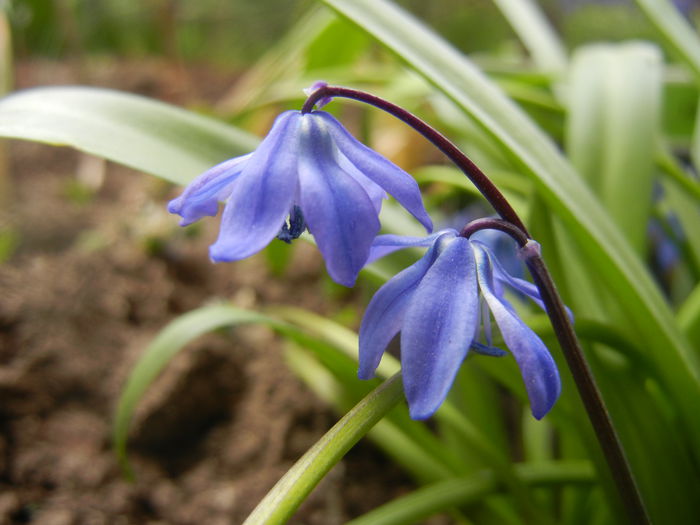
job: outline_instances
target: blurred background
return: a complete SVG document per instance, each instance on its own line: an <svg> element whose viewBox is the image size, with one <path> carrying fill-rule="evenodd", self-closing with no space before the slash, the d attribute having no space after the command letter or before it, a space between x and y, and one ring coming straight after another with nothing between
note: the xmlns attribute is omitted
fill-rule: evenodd
<svg viewBox="0 0 700 525"><path fill-rule="evenodd" d="M257 61L294 23L314 6L313 0L291 0L283 2L275 0L241 1L203 0L196 2L161 0L142 2L135 0L3 0L2 4L12 28L16 58L21 59L41 57L65 60L92 57L144 58L156 57L188 63L205 64L240 72ZM494 3L486 0L442 0L431 2L401 0L396 2L424 20L459 48L470 53L503 51L516 42L514 34ZM572 48L586 42L604 40L613 41L654 36L648 23L630 0L540 0L540 4L567 46ZM677 0L673 3L688 16L694 16L698 6L691 0Z"/></svg>

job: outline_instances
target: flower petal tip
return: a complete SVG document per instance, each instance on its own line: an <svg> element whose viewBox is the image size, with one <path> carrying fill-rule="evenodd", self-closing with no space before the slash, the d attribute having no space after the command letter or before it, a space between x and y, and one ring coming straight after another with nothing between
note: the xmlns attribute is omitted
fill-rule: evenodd
<svg viewBox="0 0 700 525"><path fill-rule="evenodd" d="M359 270L347 274L345 273L340 273L336 271L331 271L333 270L327 266L327 270L332 280L338 284L350 288L354 287L358 276Z"/></svg>
<svg viewBox="0 0 700 525"><path fill-rule="evenodd" d="M536 420L540 420L550 412L553 407L556 399L552 401L552 402L540 407L531 406L531 412L533 416Z"/></svg>
<svg viewBox="0 0 700 525"><path fill-rule="evenodd" d="M373 368L372 370L364 369L361 366L360 368L357 375L360 380L369 380L374 378L375 376L375 371Z"/></svg>
<svg viewBox="0 0 700 525"><path fill-rule="evenodd" d="M245 258L250 254L246 254L241 256L233 251L228 247L219 243L213 243L209 248L209 256L211 261L215 263L230 262L236 261Z"/></svg>
<svg viewBox="0 0 700 525"><path fill-rule="evenodd" d="M168 202L167 207L167 211L172 214L179 214L180 211L182 206L181 203L181 197L178 197Z"/></svg>
<svg viewBox="0 0 700 525"><path fill-rule="evenodd" d="M434 415L438 408L437 406L425 406L422 404L413 404L409 402L409 414L411 419L416 420L424 420L428 419Z"/></svg>
<svg viewBox="0 0 700 525"><path fill-rule="evenodd" d="M531 411L534 418L540 420L551 411L551 410L556 403L561 393L561 385L560 378L555 368L552 373L544 380L543 391L539 397L539 399L531 399Z"/></svg>

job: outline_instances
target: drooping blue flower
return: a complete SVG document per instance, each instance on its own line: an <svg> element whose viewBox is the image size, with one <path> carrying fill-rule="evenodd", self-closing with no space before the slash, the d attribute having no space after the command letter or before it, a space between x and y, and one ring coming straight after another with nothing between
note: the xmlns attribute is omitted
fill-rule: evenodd
<svg viewBox="0 0 700 525"><path fill-rule="evenodd" d="M549 411L559 396L561 387L556 364L542 341L519 317L513 307L504 296L505 285L529 297L544 308L538 289L529 282L510 276L483 243L458 236L456 230L444 230L424 238L411 238L388 235L379 236L373 244L370 261L407 246L430 246L421 259L395 276L379 289L369 304L361 324L359 350L359 378L366 379L372 378L388 343L401 331L401 360L404 388L412 419L423 419L431 416L444 401L460 367L470 348L480 353L498 354L491 344L490 314L494 317L506 344L520 368L534 417L540 419Z"/></svg>
<svg viewBox="0 0 700 525"><path fill-rule="evenodd" d="M254 152L224 162L210 169L191 182L180 196L169 203L168 211L181 215L183 226L206 216L216 216L219 201L226 201L218 239L210 248L210 257L216 262L240 260L258 252L276 237L288 242L297 237L307 228L314 237L323 256L330 276L341 285L352 286L368 257L370 247L380 228L378 215L387 191L431 232L433 224L424 208L418 186L411 176L383 157L359 142L330 114L320 111L303 114L298 111L287 111L277 118L270 131Z"/></svg>

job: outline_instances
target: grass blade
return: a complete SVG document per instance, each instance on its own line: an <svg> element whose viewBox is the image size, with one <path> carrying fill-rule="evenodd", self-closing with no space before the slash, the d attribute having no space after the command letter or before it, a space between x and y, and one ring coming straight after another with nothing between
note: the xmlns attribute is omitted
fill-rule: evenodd
<svg viewBox="0 0 700 525"><path fill-rule="evenodd" d="M236 155L246 153L254 149L259 141L255 137L223 123L177 107L143 97L106 89L85 87L45 87L17 92L0 100L0 136L48 143L54 145L71 146L88 153L103 157L178 184L184 184L213 165Z"/></svg>
<svg viewBox="0 0 700 525"><path fill-rule="evenodd" d="M700 341L700 284L697 284L694 289L682 305L678 312L678 318L680 326L685 331L690 341ZM700 354L700 345L696 349Z"/></svg>
<svg viewBox="0 0 700 525"><path fill-rule="evenodd" d="M488 496L498 492L500 488L496 477L493 472L485 470L466 478L460 478L443 481L421 488L407 495L392 501L356 519L350 521L346 525L405 525L417 523L433 515L447 510L452 507L465 506L484 501ZM591 466L584 462L553 462L533 464L518 464L515 468L517 475L527 484L533 487L558 486L567 484L590 485L595 480Z"/></svg>
<svg viewBox="0 0 700 525"><path fill-rule="evenodd" d="M570 110L567 121L567 150L574 165L600 199L636 252L641 255L645 252L647 243L647 225L651 208L654 170L655 139L659 130L661 106L662 70L661 54L657 47L646 43L630 43L622 45L594 45L581 48L575 53L572 63L568 101Z"/></svg>
<svg viewBox="0 0 700 525"><path fill-rule="evenodd" d="M504 15L527 49L538 68L544 71L558 72L565 69L567 61L565 48L552 27L547 20L544 14L533 0L493 0Z"/></svg>
<svg viewBox="0 0 700 525"><path fill-rule="evenodd" d="M240 324L261 322L274 325L281 325L282 323L259 313L223 304L203 307L180 316L165 327L143 353L132 370L118 401L113 424L113 445L118 458L126 472L131 472L127 461L126 452L127 438L130 422L137 404L153 381L167 364L187 343L204 334L223 327Z"/></svg>
<svg viewBox="0 0 700 525"><path fill-rule="evenodd" d="M690 69L699 83L700 81L700 40L697 34L669 0L636 0L637 4L657 30L665 43L669 45L674 52Z"/></svg>

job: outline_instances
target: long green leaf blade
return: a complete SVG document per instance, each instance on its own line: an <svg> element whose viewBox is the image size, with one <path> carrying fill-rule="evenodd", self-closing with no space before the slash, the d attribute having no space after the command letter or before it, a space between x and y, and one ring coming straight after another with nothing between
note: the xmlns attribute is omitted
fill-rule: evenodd
<svg viewBox="0 0 700 525"><path fill-rule="evenodd" d="M223 304L203 307L183 315L170 323L145 350L132 370L118 402L113 425L113 445L120 461L127 470L126 447L129 425L137 404L153 381L168 363L187 343L208 332L231 325L260 322L281 326L282 323L262 314Z"/></svg>
<svg viewBox="0 0 700 525"><path fill-rule="evenodd" d="M174 106L142 97L106 89L86 87L47 87L20 91L0 100L0 136L74 147L83 151L106 158L179 184L184 184L213 165L234 156L249 152L257 146L257 138L217 121Z"/></svg>
<svg viewBox="0 0 700 525"><path fill-rule="evenodd" d="M347 525L406 525L419 522L439 512L447 510L451 507L467 506L482 501L491 494L498 492L499 488L496 476L490 471L484 470L466 478L457 478L428 485L400 498L396 499L360 517L350 521ZM536 487L572 484L590 485L594 480L593 471L590 465L584 462L550 462L534 464L517 464L515 470L525 483Z"/></svg>
<svg viewBox="0 0 700 525"><path fill-rule="evenodd" d="M692 341L700 342L700 282L699 282L678 311L678 316L679 324L686 333L689 339ZM700 343L696 349L700 353Z"/></svg>
<svg viewBox="0 0 700 525"><path fill-rule="evenodd" d="M652 202L655 144L660 120L662 76L661 54L655 46L645 43L630 43L622 45L594 45L581 48L574 54L568 97L569 110L567 122L567 150L574 165L599 197L610 214L639 255L646 251L647 224Z"/></svg>
<svg viewBox="0 0 700 525"><path fill-rule="evenodd" d="M669 0L635 0L638 5L659 32L665 42L673 49L676 54L690 69L699 83L700 81L700 39L697 34Z"/></svg>
<svg viewBox="0 0 700 525"><path fill-rule="evenodd" d="M543 71L558 72L566 68L566 51L553 28L535 2L531 0L493 0L520 38L527 49L536 65Z"/></svg>

